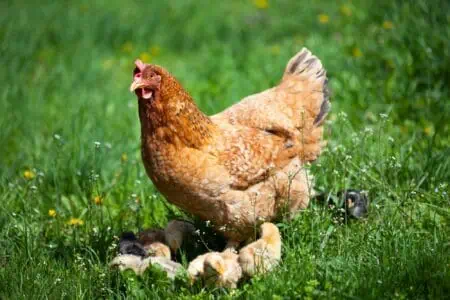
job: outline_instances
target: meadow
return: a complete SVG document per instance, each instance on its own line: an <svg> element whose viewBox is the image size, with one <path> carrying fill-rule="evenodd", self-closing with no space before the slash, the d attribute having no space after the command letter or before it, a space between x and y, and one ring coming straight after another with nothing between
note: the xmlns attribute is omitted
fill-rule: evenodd
<svg viewBox="0 0 450 300"><path fill-rule="evenodd" d="M289 1L285 0L223 1L39 1L6 1L0 2L0 142L0 299L69 299L102 298L194 299L230 298L253 299L441 299L450 297L450 3L446 1L349 1ZM330 78L332 109L326 124L327 148L311 169L316 176L316 190L336 192L344 187L368 190L371 203L368 219L344 222L331 210L315 203L292 220L278 223L283 235L283 263L269 275L256 277L233 290L192 287L182 277L173 282L154 269L141 278L108 269L108 263L116 254L117 236L124 231L165 225L173 217L191 218L165 201L147 178L140 157L140 129L135 96L128 91L135 58L162 65L174 74L191 94L204 112L218 112L248 95L277 84L289 58L305 46L321 59Z"/></svg>

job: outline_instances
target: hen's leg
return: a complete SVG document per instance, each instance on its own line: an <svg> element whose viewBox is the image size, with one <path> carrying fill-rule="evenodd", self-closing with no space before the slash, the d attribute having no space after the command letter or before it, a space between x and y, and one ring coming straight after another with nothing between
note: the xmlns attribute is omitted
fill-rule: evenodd
<svg viewBox="0 0 450 300"><path fill-rule="evenodd" d="M278 213L290 218L294 216L299 210L304 209L308 206L310 199L314 194L313 185L313 177L308 173L307 169L298 166L298 164L292 164L290 169L289 169L284 172L277 173L277 199Z"/></svg>

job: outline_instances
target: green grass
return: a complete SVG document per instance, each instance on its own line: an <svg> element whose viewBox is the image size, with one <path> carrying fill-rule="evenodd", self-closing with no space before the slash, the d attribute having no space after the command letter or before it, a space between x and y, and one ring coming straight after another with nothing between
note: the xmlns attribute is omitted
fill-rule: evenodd
<svg viewBox="0 0 450 300"><path fill-rule="evenodd" d="M450 161L450 4L446 1L310 1L268 1L268 8L259 8L251 1L151 1L122 2L111 1L44 1L34 5L29 1L3 1L0 5L0 84L0 204L0 299L52 298L192 298L235 297L260 299L307 298L350 298L355 299L406 298L433 299L450 297L450 205L449 201ZM138 56L164 66L178 77L204 111L214 114L247 95L277 83L289 58L305 45L322 60L329 74L333 107L327 123L328 148L312 168L317 180L317 189L335 191L347 187L369 190L372 203L368 220L342 225L332 212L314 204L292 221L279 224L283 234L283 264L271 274L253 279L234 291L204 289L180 279L173 283L154 270L142 278L110 272L106 264L116 253L114 245L121 231L164 225L177 211L158 194L145 174L139 154L139 125L135 97L128 92L134 60ZM67 224L72 217L85 222L79 226ZM103 205L95 205L93 197L102 196ZM319 22L320 13L328 16L328 23ZM56 217L48 216L51 209L56 210Z"/></svg>

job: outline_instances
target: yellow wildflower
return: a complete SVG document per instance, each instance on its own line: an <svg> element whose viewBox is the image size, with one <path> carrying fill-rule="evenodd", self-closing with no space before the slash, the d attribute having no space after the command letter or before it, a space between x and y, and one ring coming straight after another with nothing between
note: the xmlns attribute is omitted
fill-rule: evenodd
<svg viewBox="0 0 450 300"><path fill-rule="evenodd" d="M103 199L102 197L97 195L97 196L94 197L93 200L96 205L102 205L103 203Z"/></svg>
<svg viewBox="0 0 450 300"><path fill-rule="evenodd" d="M351 8L347 5L342 5L340 8L340 13L343 15L347 16L351 16L352 14Z"/></svg>
<svg viewBox="0 0 450 300"><path fill-rule="evenodd" d="M133 46L131 42L127 42L123 44L121 50L126 53L131 53L133 50Z"/></svg>
<svg viewBox="0 0 450 300"><path fill-rule="evenodd" d="M139 59L143 61L144 62L149 62L151 59L151 57L149 53L147 52L143 52L139 55Z"/></svg>
<svg viewBox="0 0 450 300"><path fill-rule="evenodd" d="M354 47L352 50L352 56L355 57L361 57L363 54L361 50L357 47Z"/></svg>
<svg viewBox="0 0 450 300"><path fill-rule="evenodd" d="M105 70L111 69L112 68L114 64L114 60L112 59L107 59L102 62L102 68Z"/></svg>
<svg viewBox="0 0 450 300"><path fill-rule="evenodd" d="M329 22L329 16L325 14L319 14L318 17L318 21L323 24L325 24Z"/></svg>
<svg viewBox="0 0 450 300"><path fill-rule="evenodd" d="M121 157L121 161L123 162L127 162L128 161L128 157L126 153L122 153Z"/></svg>
<svg viewBox="0 0 450 300"><path fill-rule="evenodd" d="M86 5L80 5L79 10L80 8L81 13L82 11L83 13L88 11L89 9L90 8Z"/></svg>
<svg viewBox="0 0 450 300"><path fill-rule="evenodd" d="M78 218L72 218L66 223L69 225L76 226L80 226L84 224L84 221Z"/></svg>
<svg viewBox="0 0 450 300"><path fill-rule="evenodd" d="M387 66L392 69L395 67L395 64L393 60L391 59L387 59L386 62Z"/></svg>
<svg viewBox="0 0 450 300"><path fill-rule="evenodd" d="M152 48L151 46L149 50L151 55L152 56L154 56L155 57L159 55L161 51L161 48L158 46L152 46Z"/></svg>
<svg viewBox="0 0 450 300"><path fill-rule="evenodd" d="M30 170L25 170L27 171L24 171L23 175L25 179L30 180L34 178L35 177L35 173L34 172Z"/></svg>
<svg viewBox="0 0 450 300"><path fill-rule="evenodd" d="M279 45L274 45L270 47L270 52L275 55L279 55L281 51L281 49Z"/></svg>
<svg viewBox="0 0 450 300"><path fill-rule="evenodd" d="M425 126L424 129L424 133L428 136L429 136L433 135L434 131L434 129L432 125L427 125L429 126Z"/></svg>
<svg viewBox="0 0 450 300"><path fill-rule="evenodd" d="M48 216L52 217L56 217L57 214L55 209L50 209L48 212Z"/></svg>
<svg viewBox="0 0 450 300"><path fill-rule="evenodd" d="M382 25L383 28L389 30L394 28L394 26L392 22L390 21L384 21Z"/></svg>
<svg viewBox="0 0 450 300"><path fill-rule="evenodd" d="M254 6L258 8L259 9L267 9L269 5L268 0L254 0L253 2Z"/></svg>

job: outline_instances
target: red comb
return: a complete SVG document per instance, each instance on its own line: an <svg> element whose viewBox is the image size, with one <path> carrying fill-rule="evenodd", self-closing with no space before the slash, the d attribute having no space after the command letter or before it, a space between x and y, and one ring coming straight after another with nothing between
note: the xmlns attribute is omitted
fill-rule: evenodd
<svg viewBox="0 0 450 300"><path fill-rule="evenodd" d="M141 61L140 59L136 59L135 64L137 68L141 71L143 71L144 67L145 69L146 64Z"/></svg>

